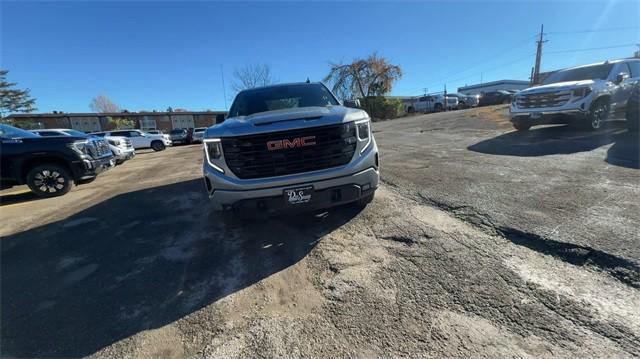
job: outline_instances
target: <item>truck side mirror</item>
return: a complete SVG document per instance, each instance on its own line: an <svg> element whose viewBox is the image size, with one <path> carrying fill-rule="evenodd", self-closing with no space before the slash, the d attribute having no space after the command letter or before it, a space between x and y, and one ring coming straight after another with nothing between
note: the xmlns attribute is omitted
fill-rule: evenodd
<svg viewBox="0 0 640 359"><path fill-rule="evenodd" d="M626 73L620 72L622 73L617 74L617 75L615 79L615 83L618 84L622 83L625 79L629 78L629 75Z"/></svg>
<svg viewBox="0 0 640 359"><path fill-rule="evenodd" d="M355 99L353 100L345 100L344 99L343 104L345 107L354 108L360 108L360 103L359 99Z"/></svg>
<svg viewBox="0 0 640 359"><path fill-rule="evenodd" d="M225 120L225 115L223 114L220 114L216 115L216 124L219 124L224 122Z"/></svg>

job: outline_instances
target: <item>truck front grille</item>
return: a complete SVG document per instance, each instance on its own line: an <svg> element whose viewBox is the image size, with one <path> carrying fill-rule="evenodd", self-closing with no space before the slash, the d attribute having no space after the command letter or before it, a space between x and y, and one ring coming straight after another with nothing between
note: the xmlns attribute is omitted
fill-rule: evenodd
<svg viewBox="0 0 640 359"><path fill-rule="evenodd" d="M238 178L245 179L261 178L301 173L330 168L348 164L351 160L355 152L357 142L355 126L352 122L347 124L333 125L267 133L255 135L222 138L222 145L227 166ZM307 137L308 141L307 146L301 146L301 142L295 140ZM270 151L267 143L273 144Z"/></svg>
<svg viewBox="0 0 640 359"><path fill-rule="evenodd" d="M563 105L567 103L571 97L571 93L568 91L558 91L554 92L543 93L533 94L525 94L517 96L517 106L520 108L535 108L558 107Z"/></svg>
<svg viewBox="0 0 640 359"><path fill-rule="evenodd" d="M92 141L93 145L88 147L90 154L93 158L99 158L109 156L112 154L111 149L107 141L103 139L99 140Z"/></svg>

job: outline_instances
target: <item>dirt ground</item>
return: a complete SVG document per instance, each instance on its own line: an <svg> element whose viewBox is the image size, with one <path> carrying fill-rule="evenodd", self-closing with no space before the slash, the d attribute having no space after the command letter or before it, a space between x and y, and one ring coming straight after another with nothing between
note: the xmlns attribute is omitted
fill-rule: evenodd
<svg viewBox="0 0 640 359"><path fill-rule="evenodd" d="M209 208L201 176L202 152L200 145L176 147L157 153L143 151L134 159L60 198L37 200L20 188L0 192L2 356L39 357L279 357L610 357L640 357L640 251L638 242L640 175L632 159L637 154L618 123L597 135L550 127L515 135L496 114L461 112L420 116L373 124L381 153L383 183L367 208L343 207L323 212L223 225ZM619 142L625 150L609 155Z"/></svg>

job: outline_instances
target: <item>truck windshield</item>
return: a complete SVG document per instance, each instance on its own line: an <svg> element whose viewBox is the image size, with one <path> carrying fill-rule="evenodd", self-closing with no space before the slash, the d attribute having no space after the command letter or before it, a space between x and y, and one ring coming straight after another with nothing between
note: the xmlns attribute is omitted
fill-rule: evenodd
<svg viewBox="0 0 640 359"><path fill-rule="evenodd" d="M63 131L61 131L67 134L72 136L85 137L87 136L87 134L83 132L76 130L71 129L67 129Z"/></svg>
<svg viewBox="0 0 640 359"><path fill-rule="evenodd" d="M543 81L543 84L548 84L561 82L586 80L595 79L606 79L608 76L614 64L609 62L608 64L604 64L580 67L571 69L563 70L551 74L548 78Z"/></svg>
<svg viewBox="0 0 640 359"><path fill-rule="evenodd" d="M27 131L7 125L0 124L0 138L8 138L6 139L15 138L29 138L40 137L40 136L31 132Z"/></svg>
<svg viewBox="0 0 640 359"><path fill-rule="evenodd" d="M339 104L332 94L322 85L318 84L295 84L297 85L276 86L243 91L238 94L230 110L230 117L243 116L248 116L255 113L291 108L320 106L321 107Z"/></svg>

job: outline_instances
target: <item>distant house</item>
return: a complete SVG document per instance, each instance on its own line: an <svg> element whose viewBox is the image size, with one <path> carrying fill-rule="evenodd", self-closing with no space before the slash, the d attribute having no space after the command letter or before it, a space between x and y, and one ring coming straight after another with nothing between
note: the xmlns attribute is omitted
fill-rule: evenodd
<svg viewBox="0 0 640 359"><path fill-rule="evenodd" d="M108 120L119 118L130 119L134 124L134 128L145 130L158 130L169 131L175 128L185 128L206 127L214 125L218 114L226 115L227 111L184 111L182 112L148 112L98 113L62 113L58 112L42 114L13 114L5 117L20 126L27 128L70 128L85 132L93 132L113 129L113 124Z"/></svg>
<svg viewBox="0 0 640 359"><path fill-rule="evenodd" d="M530 87L530 82L521 80L500 80L496 81L473 85L459 87L457 92L462 94L473 95L481 94L482 92L486 92L500 90L522 90Z"/></svg>

